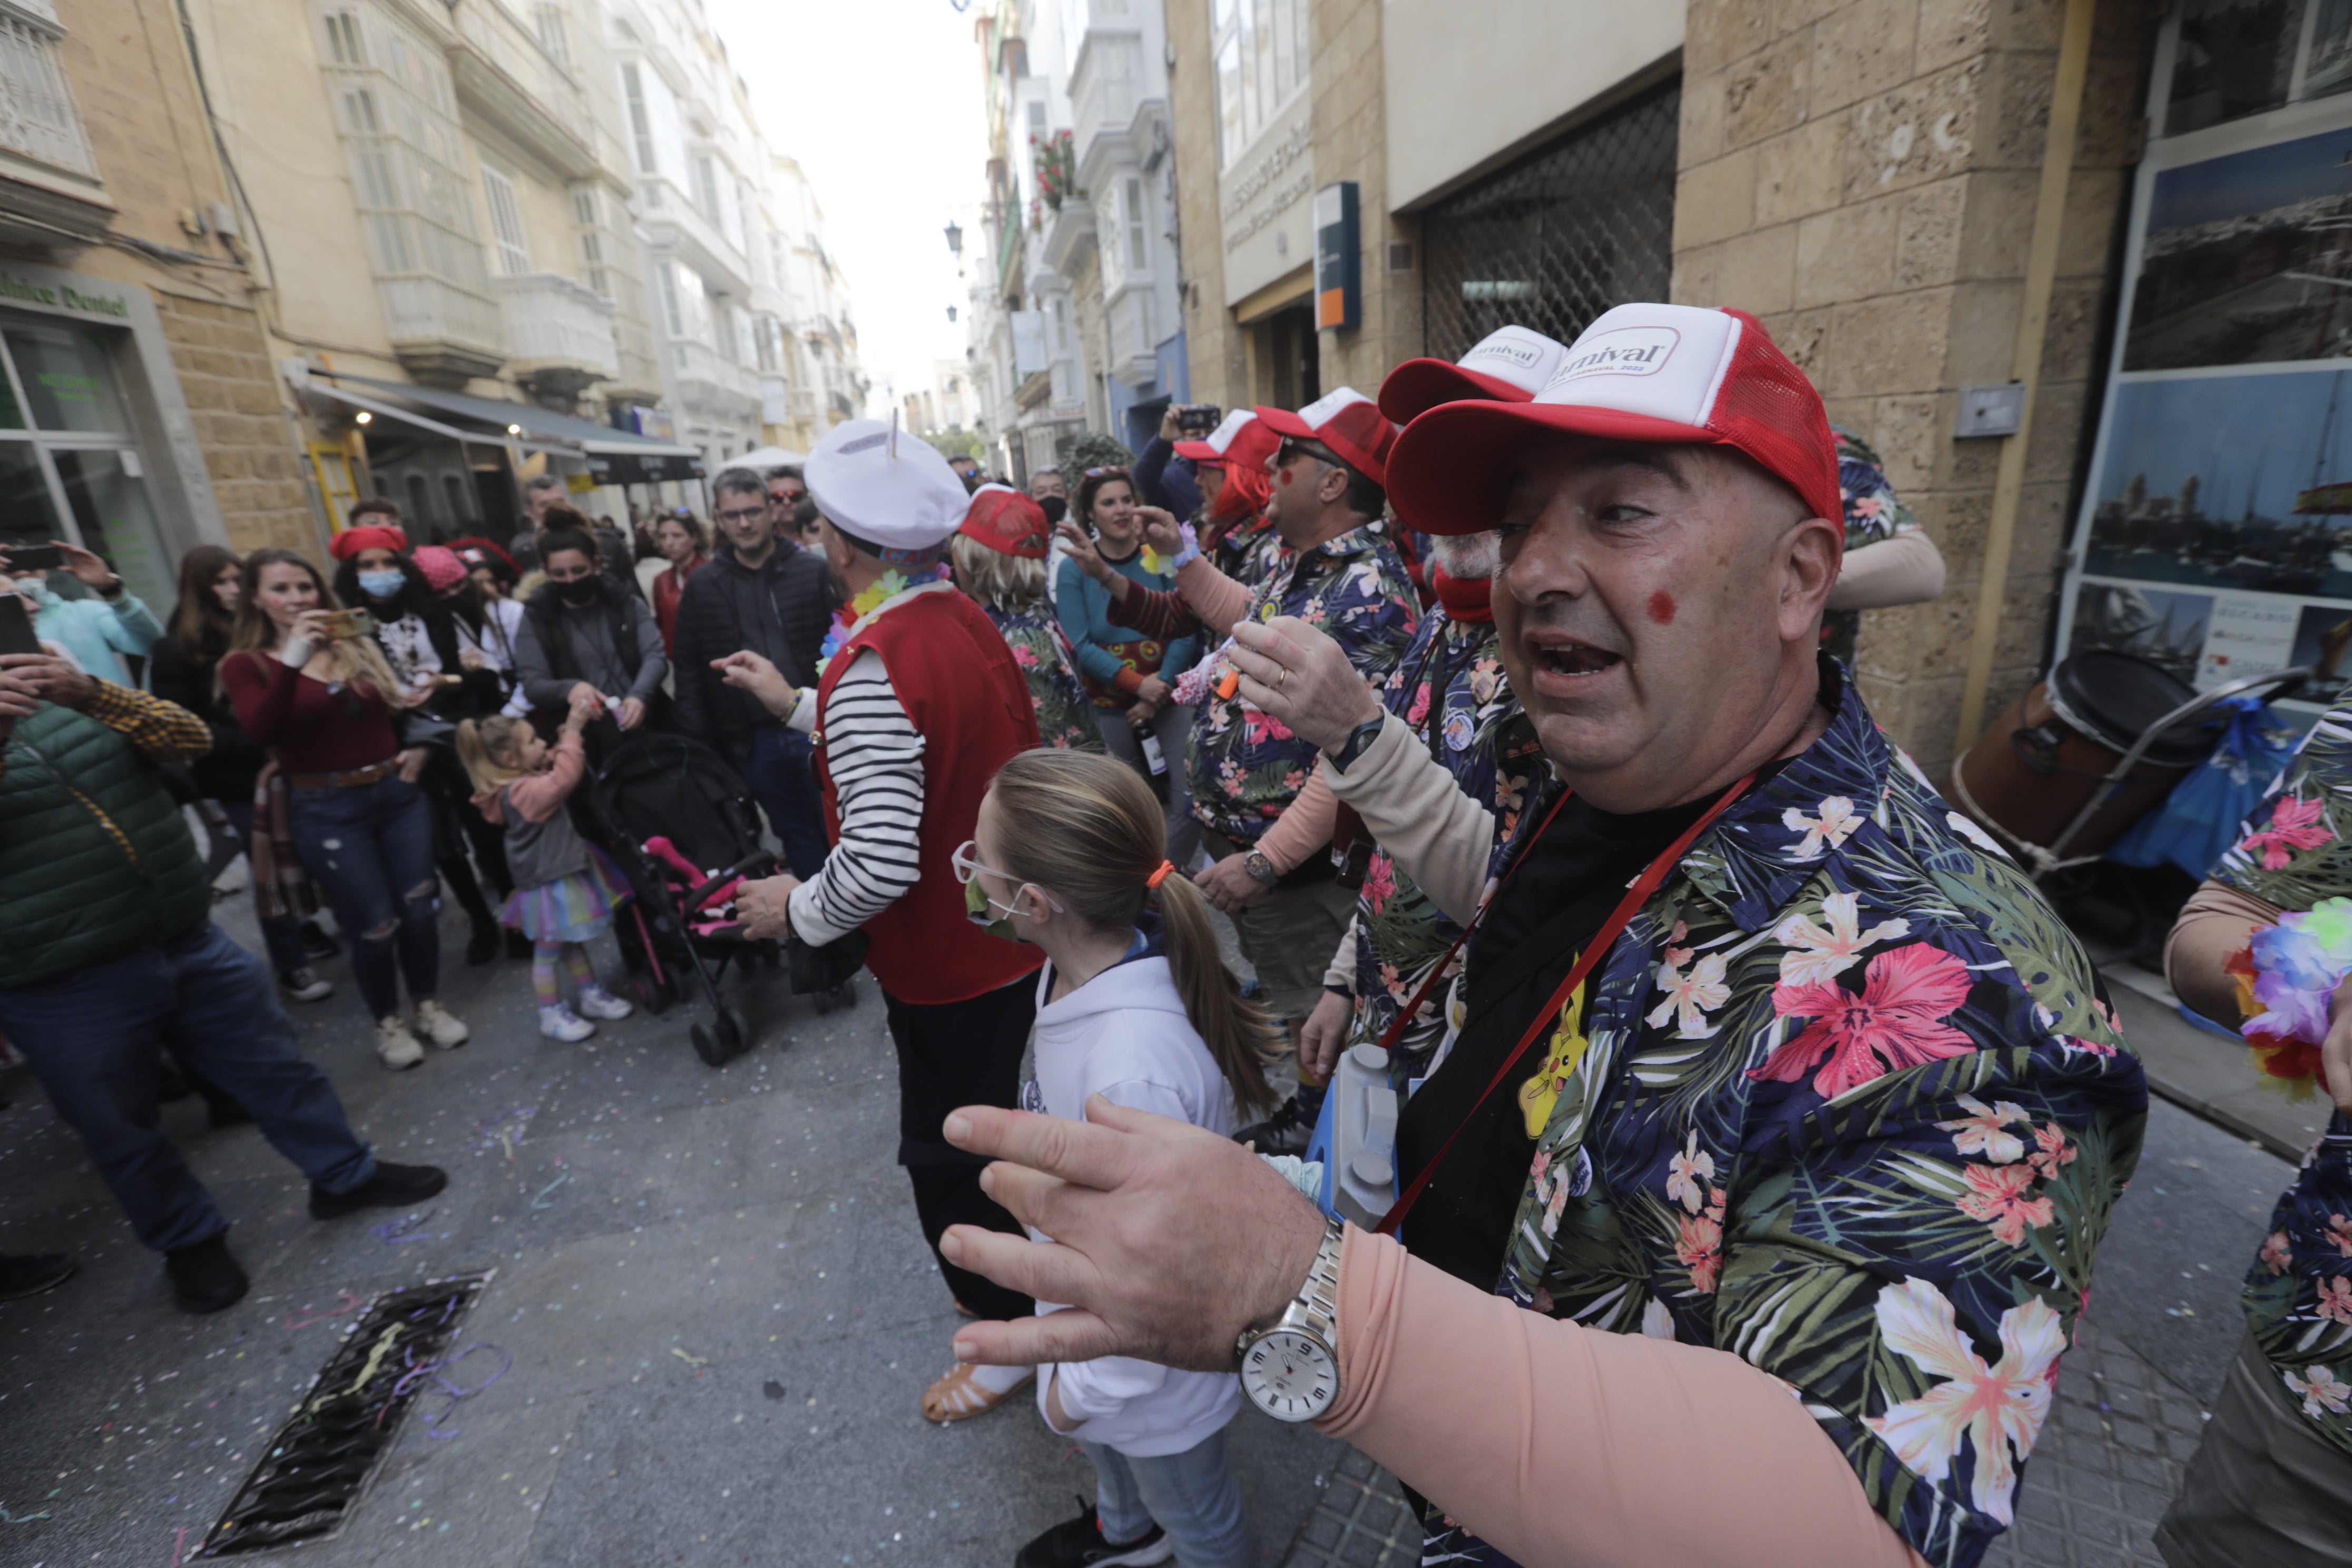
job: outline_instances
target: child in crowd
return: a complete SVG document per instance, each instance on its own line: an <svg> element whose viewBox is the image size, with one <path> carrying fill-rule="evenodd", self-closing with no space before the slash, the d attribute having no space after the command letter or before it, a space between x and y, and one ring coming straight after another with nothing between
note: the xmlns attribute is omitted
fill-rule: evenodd
<svg viewBox="0 0 2352 1568"><path fill-rule="evenodd" d="M1052 748L1104 751L1094 708L1073 668L1074 653L1055 620L1046 590L1045 561L1052 527L1037 502L1003 485L984 484L974 493L969 512L950 543L956 584L978 604L1003 637L1024 678L1037 718L1042 743Z"/></svg>
<svg viewBox="0 0 2352 1568"><path fill-rule="evenodd" d="M634 1007L600 986L581 944L610 931L614 908L632 896L625 879L601 850L579 837L564 805L583 776L585 759L581 732L604 709L585 692L574 695L555 746L551 749L524 720L504 715L462 721L457 730L457 752L477 788L472 802L489 822L504 825L506 855L516 886L500 916L503 924L520 931L534 943L532 973L541 1036L572 1043L594 1034L593 1019L616 1020L629 1016ZM558 963L575 984L578 1013L562 1005Z"/></svg>
<svg viewBox="0 0 2352 1568"><path fill-rule="evenodd" d="M1018 755L1001 769L979 810L974 839L953 858L975 921L1045 950L1024 1109L1079 1120L1091 1095L1229 1134L1234 1103L1255 1114L1274 1103L1264 1068L1282 1042L1276 1027L1223 968L1203 895L1165 859L1162 808L1134 770L1106 755L1043 748ZM1239 1385L1233 1374L1176 1371L1136 1359L1113 1357L1042 1368L1038 1404L1053 1430L1078 1441L1097 1470L1098 1505L1028 1542L1016 1566L1179 1563L1183 1568L1236 1568L1255 1559L1223 1432L1239 1408Z"/></svg>

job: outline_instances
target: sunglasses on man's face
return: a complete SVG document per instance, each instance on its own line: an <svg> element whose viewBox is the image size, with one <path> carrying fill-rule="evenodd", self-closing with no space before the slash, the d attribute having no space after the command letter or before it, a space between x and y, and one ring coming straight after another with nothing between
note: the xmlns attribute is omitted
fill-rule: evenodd
<svg viewBox="0 0 2352 1568"><path fill-rule="evenodd" d="M1292 439L1285 439L1278 447L1276 461L1276 468L1284 467L1302 457L1311 458L1328 467L1341 467L1339 458L1318 444Z"/></svg>

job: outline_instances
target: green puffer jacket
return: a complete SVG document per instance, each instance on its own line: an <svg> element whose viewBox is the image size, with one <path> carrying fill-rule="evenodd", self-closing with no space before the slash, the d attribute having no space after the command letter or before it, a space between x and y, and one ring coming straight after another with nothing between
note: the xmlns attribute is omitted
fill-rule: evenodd
<svg viewBox="0 0 2352 1568"><path fill-rule="evenodd" d="M100 721L68 708L48 705L18 723L5 751L5 773L0 775L0 990L32 987L184 935L209 916L210 889L205 865L181 815L155 771L127 738Z"/></svg>

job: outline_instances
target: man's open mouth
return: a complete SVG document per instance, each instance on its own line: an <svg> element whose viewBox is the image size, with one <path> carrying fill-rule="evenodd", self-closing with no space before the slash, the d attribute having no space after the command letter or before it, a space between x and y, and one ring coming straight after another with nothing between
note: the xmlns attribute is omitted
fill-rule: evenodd
<svg viewBox="0 0 2352 1568"><path fill-rule="evenodd" d="M1584 643L1572 641L1554 646L1538 647L1535 651L1538 666L1553 674L1573 677L1597 674L1622 662L1622 655Z"/></svg>

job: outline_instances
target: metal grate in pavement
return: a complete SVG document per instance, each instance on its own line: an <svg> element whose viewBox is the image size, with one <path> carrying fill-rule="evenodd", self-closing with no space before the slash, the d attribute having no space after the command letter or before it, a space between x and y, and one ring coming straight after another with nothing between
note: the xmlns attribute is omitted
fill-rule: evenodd
<svg viewBox="0 0 2352 1568"><path fill-rule="evenodd" d="M1328 1477L1323 1496L1301 1529L1283 1560L1283 1568L1415 1568L1420 1560L1422 1540L1419 1523L1407 1507L1394 1479L1362 1453L1349 1447Z"/></svg>

